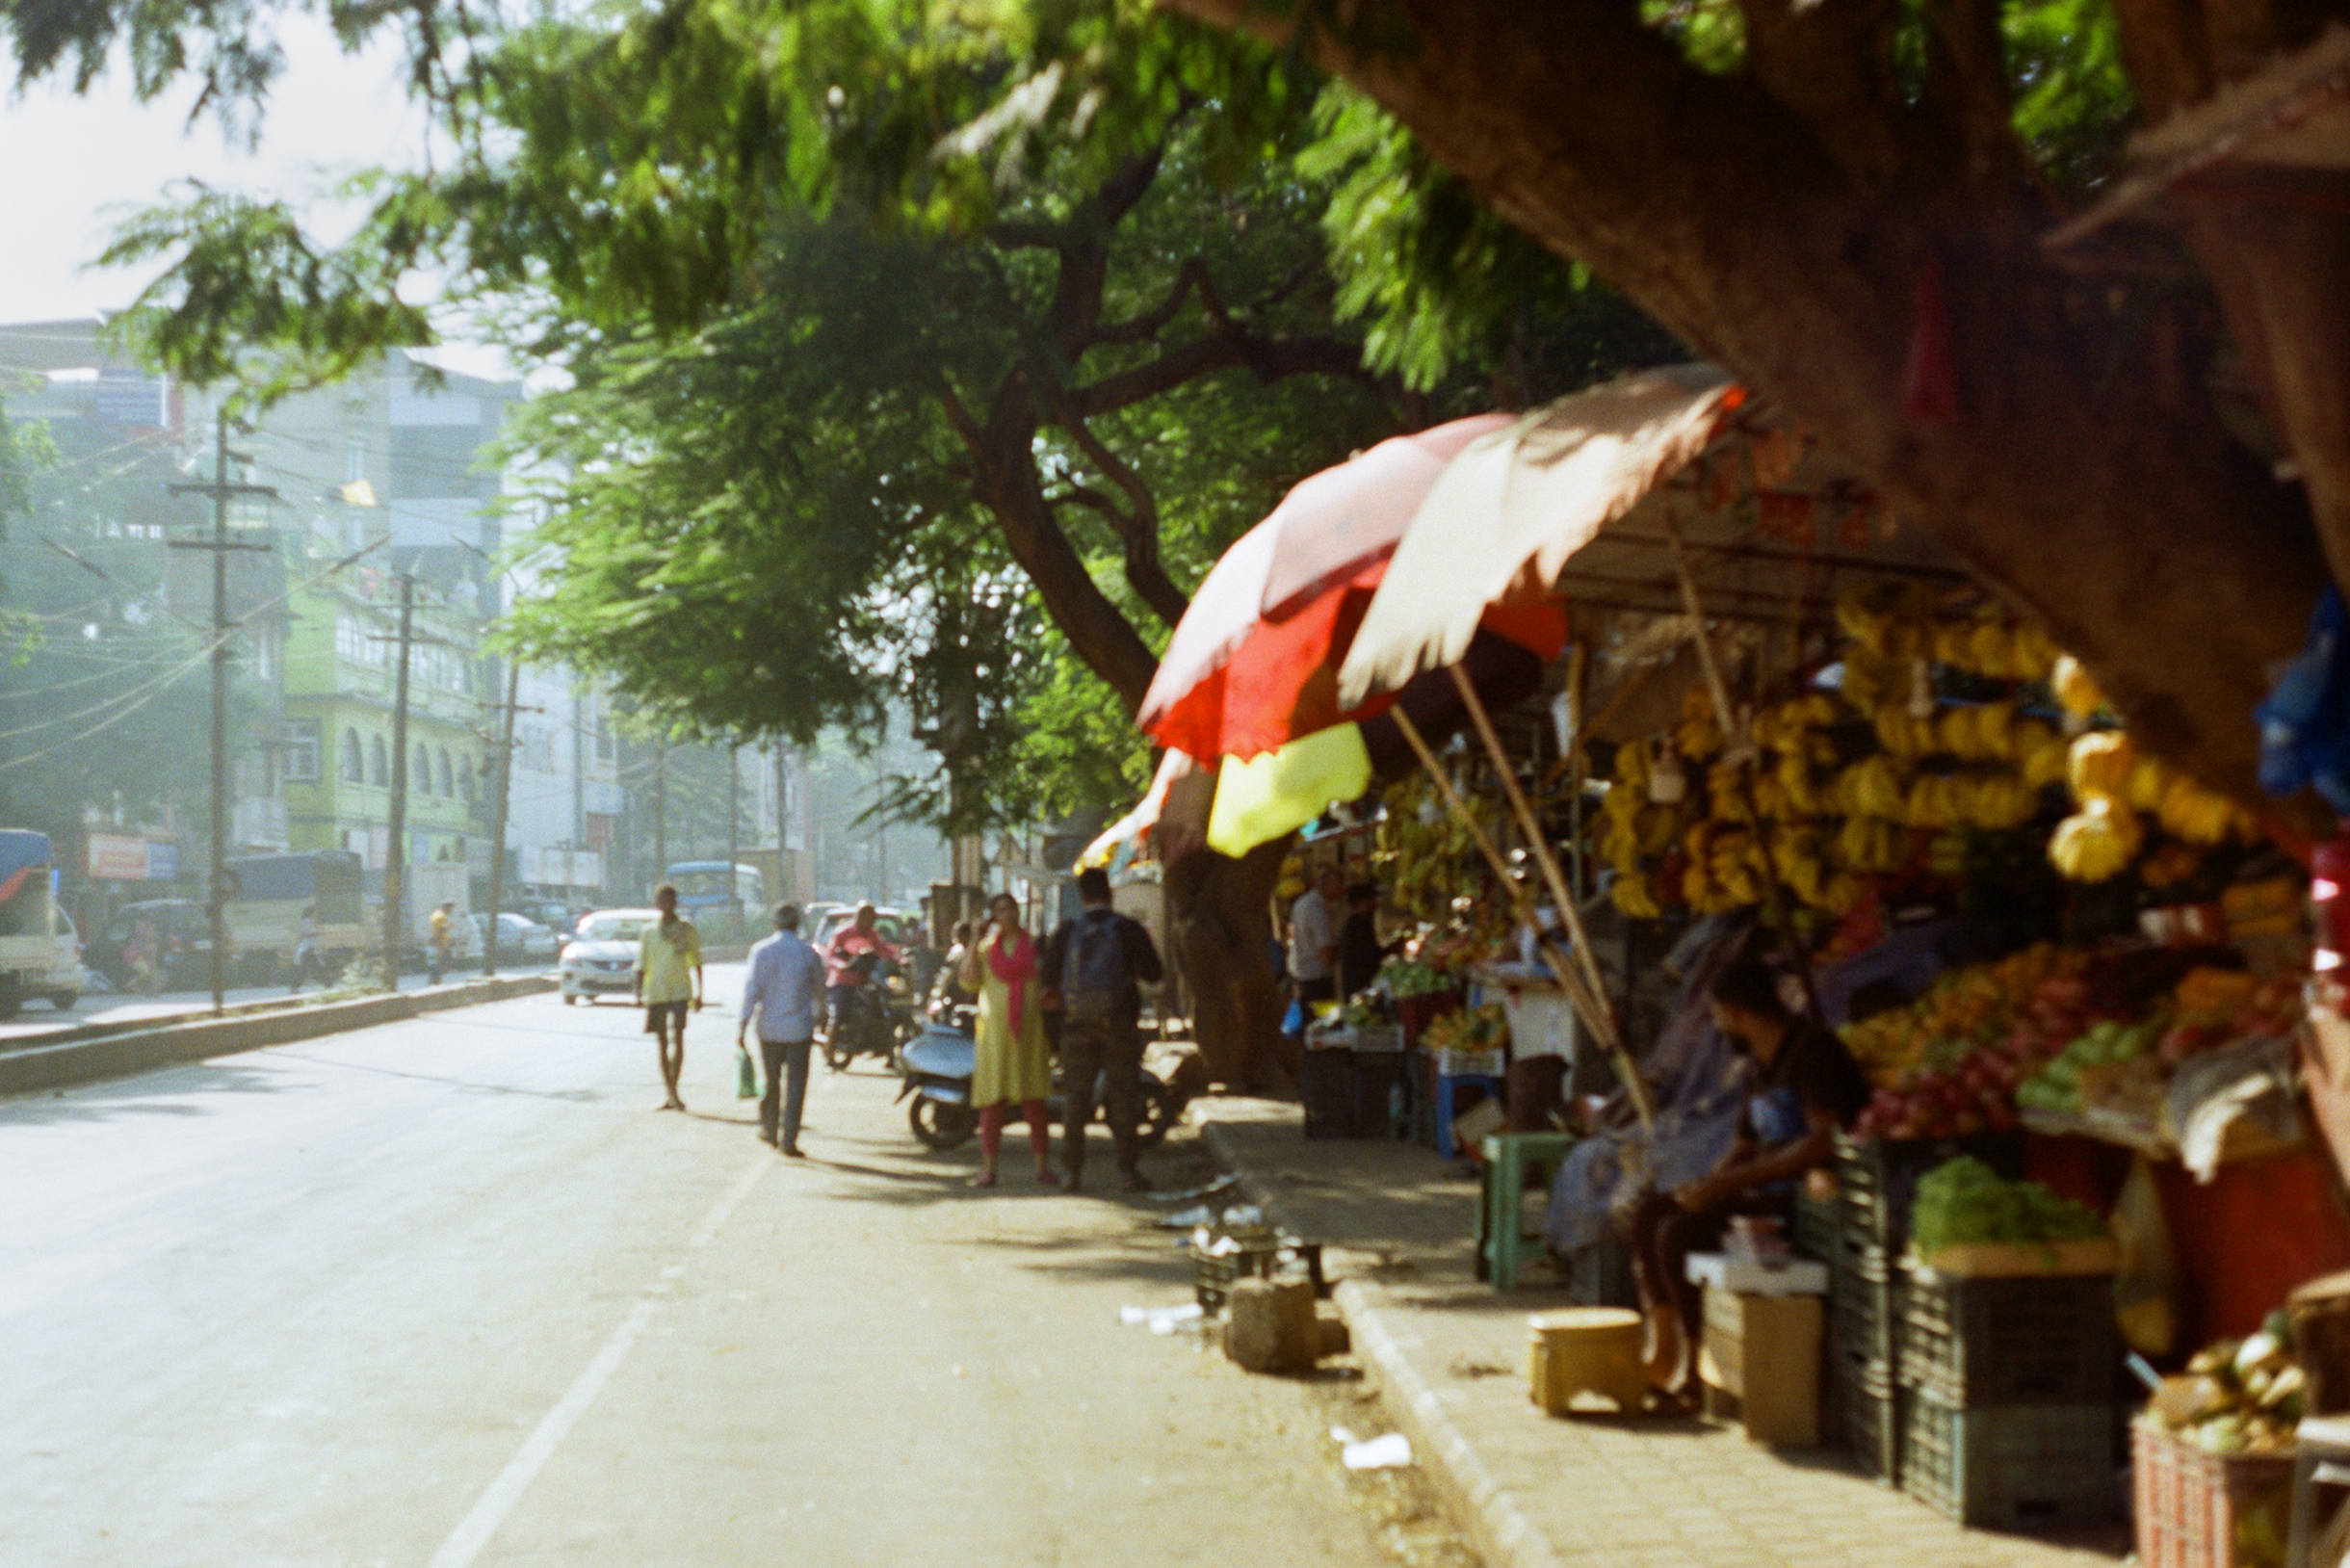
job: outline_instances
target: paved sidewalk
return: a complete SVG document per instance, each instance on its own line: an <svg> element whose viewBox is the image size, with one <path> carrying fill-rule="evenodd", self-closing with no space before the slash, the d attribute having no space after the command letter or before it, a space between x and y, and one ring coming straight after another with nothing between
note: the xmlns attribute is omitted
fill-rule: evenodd
<svg viewBox="0 0 2350 1568"><path fill-rule="evenodd" d="M1526 1315L1567 1302L1554 1288L1498 1293L1474 1278L1471 1241L1477 1188L1418 1146L1364 1141L1304 1141L1295 1106L1235 1098L1198 1100L1189 1111L1213 1148L1282 1224L1322 1243L1360 1353L1376 1366L1423 1461L1451 1497L1490 1568L2051 1568L2112 1564L2128 1550L2126 1529L2050 1538L1965 1530L1852 1469L1834 1450L1775 1450L1748 1443L1740 1432L1697 1421L1545 1416L1527 1398Z"/></svg>

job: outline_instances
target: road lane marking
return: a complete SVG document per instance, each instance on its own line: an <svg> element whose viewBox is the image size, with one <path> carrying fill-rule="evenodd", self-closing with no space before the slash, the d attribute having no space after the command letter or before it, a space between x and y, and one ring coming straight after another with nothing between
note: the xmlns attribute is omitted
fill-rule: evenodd
<svg viewBox="0 0 2350 1568"><path fill-rule="evenodd" d="M684 1268L682 1262L665 1267L659 1279L643 1293L615 1330L431 1558L428 1568L470 1568L517 1502L611 1379ZM763 1150L690 1235L685 1245L689 1255L706 1245L775 1160Z"/></svg>

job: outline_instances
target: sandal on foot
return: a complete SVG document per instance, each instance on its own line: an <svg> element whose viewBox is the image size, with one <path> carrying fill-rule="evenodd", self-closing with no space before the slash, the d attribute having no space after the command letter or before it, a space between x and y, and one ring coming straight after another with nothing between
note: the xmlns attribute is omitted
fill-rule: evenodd
<svg viewBox="0 0 2350 1568"><path fill-rule="evenodd" d="M995 1172L981 1171L969 1178L967 1185L973 1188L992 1188L998 1185L998 1177Z"/></svg>
<svg viewBox="0 0 2350 1568"><path fill-rule="evenodd" d="M1702 1406L1699 1395L1691 1391L1676 1391L1651 1387L1642 1398L1639 1413L1655 1417L1684 1418L1696 1415Z"/></svg>

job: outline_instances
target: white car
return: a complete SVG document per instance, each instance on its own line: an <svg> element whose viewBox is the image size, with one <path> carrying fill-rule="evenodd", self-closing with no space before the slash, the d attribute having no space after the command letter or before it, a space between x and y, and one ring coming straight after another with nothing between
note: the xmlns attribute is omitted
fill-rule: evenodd
<svg viewBox="0 0 2350 1568"><path fill-rule="evenodd" d="M498 915L498 955L501 960L522 963L556 960L561 944L554 931L527 917L509 911ZM477 955L484 952L487 936L486 916L477 913L467 917L473 930L473 951Z"/></svg>
<svg viewBox="0 0 2350 1568"><path fill-rule="evenodd" d="M638 972L639 940L645 929L659 921L659 912L650 908L597 910L580 920L577 933L562 950L559 967L561 993L565 1005L612 994L637 995L640 982Z"/></svg>

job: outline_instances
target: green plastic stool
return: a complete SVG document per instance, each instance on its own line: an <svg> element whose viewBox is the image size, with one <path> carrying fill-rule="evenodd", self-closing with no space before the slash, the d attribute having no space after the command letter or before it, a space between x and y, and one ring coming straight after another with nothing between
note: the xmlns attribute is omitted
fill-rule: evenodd
<svg viewBox="0 0 2350 1568"><path fill-rule="evenodd" d="M1577 1138L1566 1132L1499 1133L1482 1139L1482 1188L1477 1225L1476 1276L1504 1291L1515 1288L1522 1262L1534 1251L1540 1237L1526 1234L1522 1212L1522 1198L1529 1184L1547 1187Z"/></svg>

